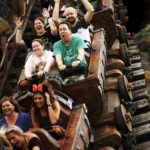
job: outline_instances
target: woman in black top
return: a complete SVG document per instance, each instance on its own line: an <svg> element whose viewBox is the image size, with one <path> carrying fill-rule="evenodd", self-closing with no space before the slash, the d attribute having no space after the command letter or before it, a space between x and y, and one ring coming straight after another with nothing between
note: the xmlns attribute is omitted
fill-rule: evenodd
<svg viewBox="0 0 150 150"><path fill-rule="evenodd" d="M16 38L16 43L20 45L25 45L29 48L31 48L31 41L34 39L38 39L36 38L43 40L45 47L45 49L50 50L52 50L52 46L54 43L55 42L59 40L59 38L57 28L55 24L52 20L51 18L49 21L49 26L50 27L46 28L45 29L44 18L40 17L35 18L34 22L33 23L34 28L35 32L32 31L32 30L29 32L25 32L23 36L23 32L22 29L23 21L20 17L16 17L14 20L15 23L17 27Z"/></svg>
<svg viewBox="0 0 150 150"><path fill-rule="evenodd" d="M31 117L33 125L33 127L38 128L43 128L49 132L53 137L57 139L61 137L62 135L62 131L63 131L61 127L59 126L58 125L60 114L60 107L59 103L54 96L51 85L47 80L45 83L37 85L34 84L32 87L33 95L34 93L33 100L33 106L31 109Z"/></svg>

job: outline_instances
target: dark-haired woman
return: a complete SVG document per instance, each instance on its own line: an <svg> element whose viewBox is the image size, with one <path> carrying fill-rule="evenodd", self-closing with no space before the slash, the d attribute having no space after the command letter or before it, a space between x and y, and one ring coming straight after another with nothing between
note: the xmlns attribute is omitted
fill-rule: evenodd
<svg viewBox="0 0 150 150"><path fill-rule="evenodd" d="M45 47L45 49L50 50L52 50L52 45L57 41L60 39L59 36L57 27L53 20L57 20L55 19L58 18L58 12L56 11L59 7L60 0L53 0L55 1L54 10L51 19L48 10L46 8L44 9L42 15L45 17L39 17L35 18L34 23L33 21L33 25L35 32L34 34L32 30L32 28L28 33L30 34L25 33L23 36L22 25L23 27L23 19L22 21L21 17L15 17L14 22L15 23L17 28L16 37L16 43L21 45L25 45L29 48L31 48L31 41L36 38L41 39L43 40ZM45 22L47 22L47 25L45 25Z"/></svg>
<svg viewBox="0 0 150 150"><path fill-rule="evenodd" d="M50 19L49 24L49 28L46 29L45 26L44 21L45 23L44 18L40 17L35 18L33 25L35 32L33 32L32 28L30 32L26 31L24 35L23 34L22 28L23 22L20 17L16 17L14 20L15 23L17 27L16 38L16 43L21 45L25 45L29 48L31 48L31 41L36 38L40 39L44 42L45 48L45 49L50 50L52 50L52 45L58 40L59 40L57 28L55 24L52 20L53 19Z"/></svg>
<svg viewBox="0 0 150 150"><path fill-rule="evenodd" d="M6 96L1 99L0 107L4 115L5 116L1 119L0 120L0 126L7 128L8 127L13 125L17 125L19 127L24 131L28 131L28 130L33 127L32 126L31 119L28 113L22 112L20 111L18 103L12 98L14 97L6 97Z"/></svg>
<svg viewBox="0 0 150 150"><path fill-rule="evenodd" d="M45 84L34 85L36 84L33 85L32 90L34 94L33 99L33 106L31 109L31 116L33 127L38 128L43 128L49 132L53 137L57 139L62 133L62 129L56 125L58 125L58 124L60 113L60 107L59 103L54 96L52 91L51 86L48 82L43 83Z"/></svg>

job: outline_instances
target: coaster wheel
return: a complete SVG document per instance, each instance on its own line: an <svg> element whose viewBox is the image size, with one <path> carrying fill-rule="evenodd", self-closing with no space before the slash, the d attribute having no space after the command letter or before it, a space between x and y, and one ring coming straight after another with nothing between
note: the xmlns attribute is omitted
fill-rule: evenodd
<svg viewBox="0 0 150 150"><path fill-rule="evenodd" d="M126 31L125 26L117 25L116 24L117 27L119 39L120 43L126 43L128 47L128 43L126 35Z"/></svg>
<svg viewBox="0 0 150 150"><path fill-rule="evenodd" d="M114 114L116 123L118 130L124 132L122 133L127 133L132 131L132 126L131 122L132 118L130 113L126 111L125 107L123 107L125 106L121 104L120 106L114 108Z"/></svg>
<svg viewBox="0 0 150 150"><path fill-rule="evenodd" d="M122 75L123 76L119 76L118 79L118 90L120 98L125 100L126 101L132 101L132 92L130 88L129 90L129 86L130 84L127 79L126 76Z"/></svg>
<svg viewBox="0 0 150 150"><path fill-rule="evenodd" d="M127 47L125 43L121 43L123 44L120 44L120 51L123 62L124 60L125 66L126 67L132 66L131 65L131 63L129 59L128 52L126 51L128 51Z"/></svg>

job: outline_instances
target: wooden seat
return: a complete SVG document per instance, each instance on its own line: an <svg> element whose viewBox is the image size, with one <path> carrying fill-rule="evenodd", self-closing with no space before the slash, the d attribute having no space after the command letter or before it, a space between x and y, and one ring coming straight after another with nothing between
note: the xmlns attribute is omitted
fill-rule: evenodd
<svg viewBox="0 0 150 150"><path fill-rule="evenodd" d="M74 107L71 113L70 117L66 131L66 137L65 135L64 140L61 147L61 150L71 150L78 149L83 150L87 149L90 142L91 136L91 130L89 122L87 117L86 116L86 112L87 112L86 108L84 104L80 105L78 105Z"/></svg>
<svg viewBox="0 0 150 150"><path fill-rule="evenodd" d="M95 12L91 22L94 27L95 30L102 28L104 28L105 32L106 32L106 36L107 48L110 49L114 42L117 36L116 28L114 19L113 18L113 13L111 9L109 7L108 9L96 12Z"/></svg>
<svg viewBox="0 0 150 150"><path fill-rule="evenodd" d="M60 143L56 140L50 135L49 134L46 130L37 128L35 128L30 131L34 133L40 138L40 139L43 146L44 146L44 150L59 150L60 148Z"/></svg>

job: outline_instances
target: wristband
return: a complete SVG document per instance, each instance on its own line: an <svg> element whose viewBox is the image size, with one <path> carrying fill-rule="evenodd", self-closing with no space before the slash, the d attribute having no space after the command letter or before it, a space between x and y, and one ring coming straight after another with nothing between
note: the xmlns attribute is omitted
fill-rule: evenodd
<svg viewBox="0 0 150 150"><path fill-rule="evenodd" d="M22 30L22 27L17 27L18 30Z"/></svg>
<svg viewBox="0 0 150 150"><path fill-rule="evenodd" d="M81 62L81 60L79 59L76 60Z"/></svg>
<svg viewBox="0 0 150 150"><path fill-rule="evenodd" d="M48 107L52 107L52 104L47 104Z"/></svg>

